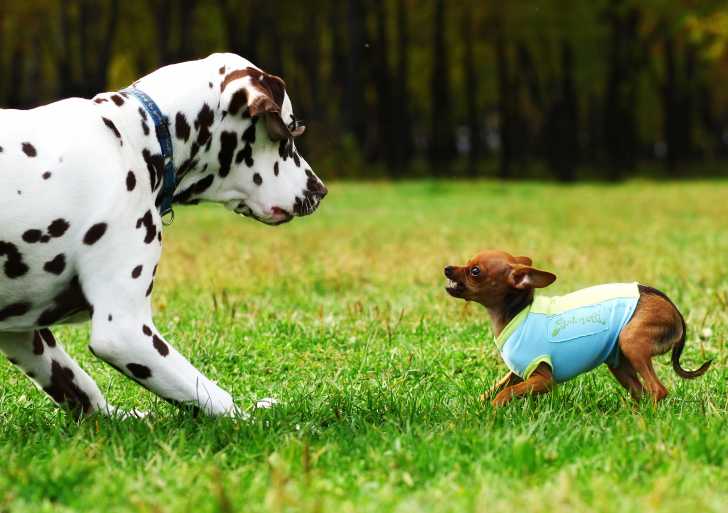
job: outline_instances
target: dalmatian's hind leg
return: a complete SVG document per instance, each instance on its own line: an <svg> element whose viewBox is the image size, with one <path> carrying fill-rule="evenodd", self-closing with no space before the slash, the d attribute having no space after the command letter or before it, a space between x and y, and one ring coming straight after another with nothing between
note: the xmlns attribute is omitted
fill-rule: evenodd
<svg viewBox="0 0 728 513"><path fill-rule="evenodd" d="M0 332L0 349L12 363L21 369L39 388L43 390L59 405L69 409L77 418L95 412L105 414L113 414L117 411L109 405L94 380L68 355L57 341L49 329L39 329L34 331L20 332Z"/></svg>

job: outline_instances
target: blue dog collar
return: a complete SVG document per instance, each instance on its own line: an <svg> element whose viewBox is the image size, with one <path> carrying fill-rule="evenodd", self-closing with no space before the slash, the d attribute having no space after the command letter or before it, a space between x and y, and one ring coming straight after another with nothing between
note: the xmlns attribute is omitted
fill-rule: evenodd
<svg viewBox="0 0 728 513"><path fill-rule="evenodd" d="M173 150L171 137L168 125L168 121L152 98L140 89L134 87L130 87L123 90L122 92L134 95L139 100L154 122L156 135L161 148L164 165L164 171L162 187L162 197L159 209L161 216L165 216L168 213L172 212L172 217L170 221L174 219L174 213L172 210L172 204L173 196L176 185L176 172L173 161Z"/></svg>

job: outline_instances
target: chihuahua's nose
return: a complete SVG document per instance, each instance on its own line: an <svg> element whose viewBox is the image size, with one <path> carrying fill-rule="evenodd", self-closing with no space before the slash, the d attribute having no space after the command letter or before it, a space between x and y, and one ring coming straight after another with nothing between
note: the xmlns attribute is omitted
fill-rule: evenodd
<svg viewBox="0 0 728 513"><path fill-rule="evenodd" d="M447 278L452 278L455 268L452 266L448 266L444 268L444 273Z"/></svg>

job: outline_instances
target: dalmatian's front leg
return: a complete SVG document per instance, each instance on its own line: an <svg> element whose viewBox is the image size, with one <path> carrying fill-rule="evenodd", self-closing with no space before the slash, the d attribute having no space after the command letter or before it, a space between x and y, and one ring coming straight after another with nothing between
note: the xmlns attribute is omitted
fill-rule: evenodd
<svg viewBox="0 0 728 513"><path fill-rule="evenodd" d="M84 238L84 250L79 256L78 267L80 284L86 298L93 308L90 348L94 354L157 395L170 402L195 406L210 415L235 415L237 411L230 395L207 378L161 336L152 322L151 299L152 286L161 252L161 219L155 209L150 208L140 216L117 210L113 219L93 221Z"/></svg>
<svg viewBox="0 0 728 513"><path fill-rule="evenodd" d="M93 353L121 372L167 401L177 404L194 405L210 415L232 415L236 413L235 406L229 394L207 378L161 336L151 321L151 316L139 311L130 311L112 301L95 303L95 310L113 310L113 324L102 318L96 319L92 322L92 339L90 347Z"/></svg>
<svg viewBox="0 0 728 513"><path fill-rule="evenodd" d="M69 409L77 417L95 412L106 414L116 414L117 410L109 405L94 380L68 355L57 341L49 329L40 329L33 331L9 333L0 333L0 349L12 363L21 369L38 387L44 391L58 404Z"/></svg>
<svg viewBox="0 0 728 513"><path fill-rule="evenodd" d="M114 308L114 325L101 321L92 322L92 339L90 347L93 353L121 372L167 401L177 404L190 404L196 406L209 415L226 415L235 413L235 407L230 395L204 376L157 332L150 317L141 313L120 310L118 305L102 303L94 308Z"/></svg>
<svg viewBox="0 0 728 513"><path fill-rule="evenodd" d="M163 337L154 326L152 319L150 295L159 251L152 251L142 260L143 253L135 255L138 260L129 262L126 258L121 261L113 256L96 260L94 272L81 272L81 282L84 293L95 311L92 320L90 349L95 355L108 363L122 373L169 402L196 406L209 415L232 415L238 413L230 395L202 374Z"/></svg>

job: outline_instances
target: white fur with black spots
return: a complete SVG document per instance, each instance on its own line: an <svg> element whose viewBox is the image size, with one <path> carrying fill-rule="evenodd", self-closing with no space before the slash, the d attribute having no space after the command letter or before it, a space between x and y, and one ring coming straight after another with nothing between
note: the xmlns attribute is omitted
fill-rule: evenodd
<svg viewBox="0 0 728 513"><path fill-rule="evenodd" d="M201 373L162 336L153 324L150 296L162 246L160 206L164 164L152 119L134 95L123 92L102 93L91 99L67 99L30 110L0 110L0 254L0 350L54 400L80 416L95 412L116 413L94 382L62 348L48 328L54 325L91 319L91 352L169 402L190 405L212 415L230 415L238 412L230 395ZM314 212L327 190L295 148L294 138L303 133L303 125L295 118L284 82L235 54L213 54L205 59L163 67L133 84L154 99L169 123L176 173L174 204L216 202L233 211L274 226Z"/></svg>

